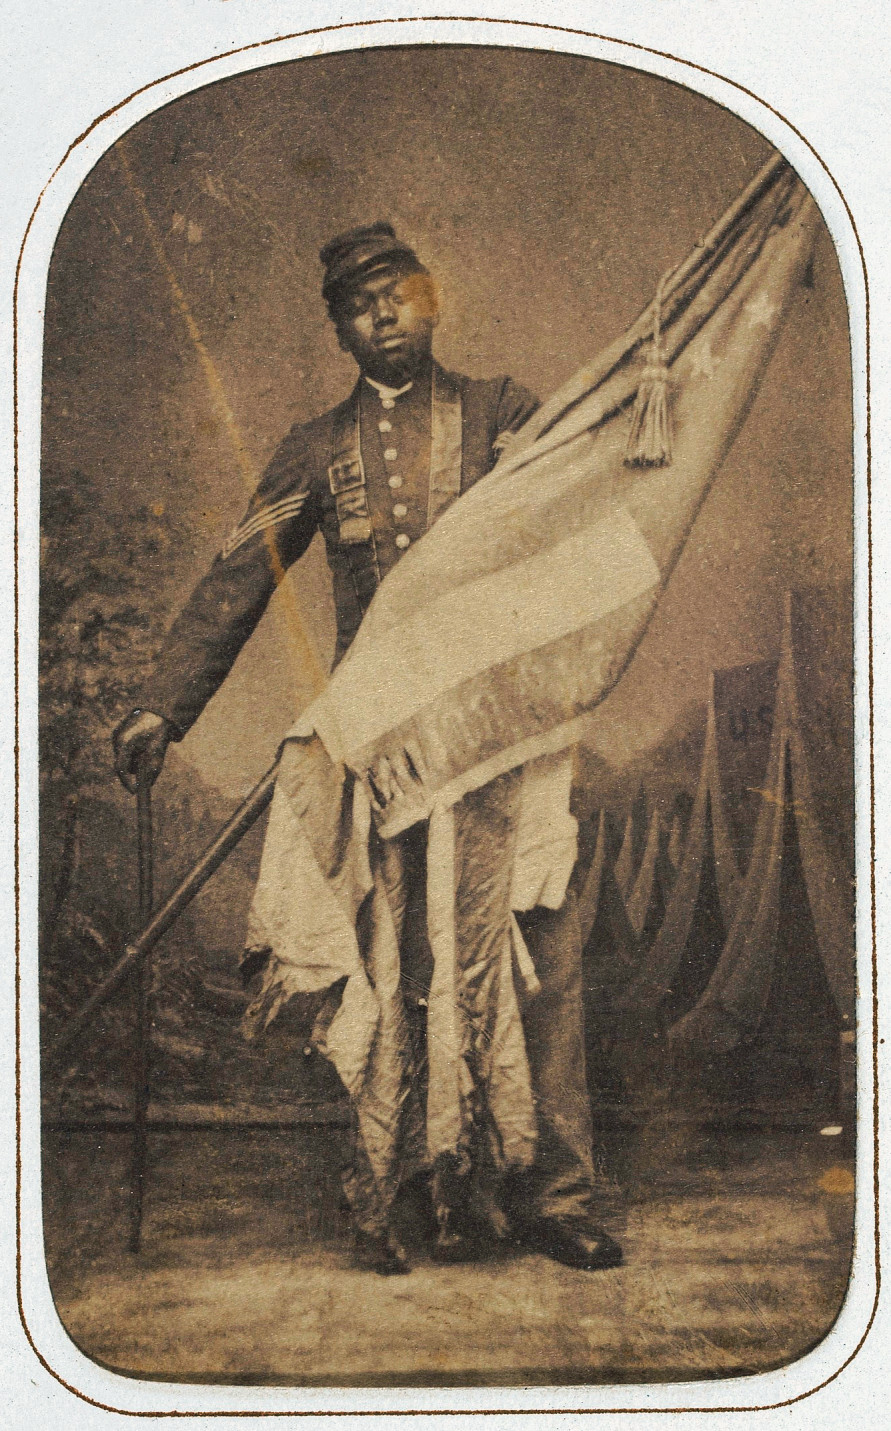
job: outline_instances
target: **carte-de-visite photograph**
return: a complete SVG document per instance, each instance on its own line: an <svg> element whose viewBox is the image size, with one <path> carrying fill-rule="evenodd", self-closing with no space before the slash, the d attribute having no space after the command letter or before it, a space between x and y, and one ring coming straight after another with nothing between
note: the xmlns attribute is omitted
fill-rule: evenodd
<svg viewBox="0 0 891 1431"><path fill-rule="evenodd" d="M141 119L102 155L66 210L48 270L43 367L40 665L40 952L44 1241L51 1292L64 1329L87 1358L135 1378L321 1386L659 1383L742 1376L788 1365L821 1343L838 1317L852 1271L855 1151L852 374L846 297L833 238L800 175L757 129L696 91L629 67L548 51L438 45L366 49L264 66L192 91Z"/></svg>

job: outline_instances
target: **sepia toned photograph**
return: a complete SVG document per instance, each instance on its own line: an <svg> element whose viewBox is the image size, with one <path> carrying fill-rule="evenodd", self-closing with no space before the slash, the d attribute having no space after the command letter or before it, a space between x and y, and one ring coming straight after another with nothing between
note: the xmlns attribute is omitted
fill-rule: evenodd
<svg viewBox="0 0 891 1431"><path fill-rule="evenodd" d="M194 90L141 119L102 155L67 209L48 268L42 386L40 684L40 967L44 1248L55 1309L73 1343L99 1366L149 1381L331 1387L599 1385L709 1381L786 1367L820 1344L839 1316L852 1272L856 1140L852 370L848 311L835 244L803 179L762 134L713 100L660 77L601 60L545 51L437 44L357 50L264 66Z"/></svg>

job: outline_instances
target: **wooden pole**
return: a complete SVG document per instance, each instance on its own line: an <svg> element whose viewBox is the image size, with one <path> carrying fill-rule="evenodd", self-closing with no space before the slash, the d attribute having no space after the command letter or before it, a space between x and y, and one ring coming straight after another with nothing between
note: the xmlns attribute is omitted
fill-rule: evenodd
<svg viewBox="0 0 891 1431"><path fill-rule="evenodd" d="M67 1056L102 1006L120 986L135 965L142 962L271 802L279 766L278 760L269 770L227 823L201 857L136 938L129 944L113 969L69 1021L67 1027L48 1051L48 1063L50 1068Z"/></svg>
<svg viewBox="0 0 891 1431"><path fill-rule="evenodd" d="M506 465L516 458L518 467L530 447L564 416L568 409L607 379L632 351L651 338L656 304L654 298L625 333L600 353L592 363L558 389L523 426L512 441L506 455ZM721 245L732 238L735 230L759 201L777 182L794 180L794 171L781 153L775 152L702 240L696 244L683 262L660 280L663 327L670 322L688 284L693 283L700 269L709 262Z"/></svg>
<svg viewBox="0 0 891 1431"><path fill-rule="evenodd" d="M134 998L135 1032L133 1062L133 1085L134 1115L130 1191L131 1195L129 1249L134 1254L140 1251L147 1150L147 1116L149 1097L151 1028L151 967L150 958L146 955L136 962L134 973ZM137 846L140 926L144 927L150 922L153 902L153 846L151 784L139 774L137 785Z"/></svg>

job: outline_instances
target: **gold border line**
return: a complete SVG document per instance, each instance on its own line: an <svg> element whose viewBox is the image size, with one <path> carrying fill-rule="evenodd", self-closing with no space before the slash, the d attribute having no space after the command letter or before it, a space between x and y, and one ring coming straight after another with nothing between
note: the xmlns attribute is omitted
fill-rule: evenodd
<svg viewBox="0 0 891 1431"><path fill-rule="evenodd" d="M69 146L42 188L25 229L17 261L13 299L14 430L14 598L16 642L14 666L15 724L14 748L16 781L14 800L16 839L14 860L16 937L15 944L16 1231L16 1291L20 1319L28 1342L41 1366L60 1384L83 1401L105 1411L138 1418L303 1417L352 1417L543 1415L548 1416L751 1413L788 1407L812 1396L837 1379L859 1354L876 1320L881 1286L881 1265L879 1197L878 1032L878 985L876 884L875 756L872 477L870 316L869 282L863 246L851 207L826 162L802 132L777 109L746 86L700 64L637 42L570 27L488 17L435 15L362 20L292 32L248 44L184 66L142 86L98 116ZM456 21L534 30L542 35L564 34L602 41L632 51L665 59L690 71L716 78L729 88L747 96L782 121L814 157L836 191L850 223L859 254L864 283L866 496L868 644L867 652L870 822L870 919L872 935L871 988L873 998L872 1043L874 1240L876 1287L872 1310L860 1340L836 1371L810 1389L787 1399L760 1405L661 1407L552 1407L544 1408L335 1410L228 1410L150 1411L115 1407L94 1399L66 1381L50 1366L36 1345L26 1321L22 1296L21 1216L22 1210L21 1107L21 918L19 654L19 542L18 297L25 246L45 193L72 152L105 120L146 91L220 61L291 40L382 25L452 24ZM641 72L635 65L584 55L616 67ZM486 48L481 41L463 41L464 46ZM532 49L536 46L505 45L499 48ZM702 94L677 79L667 81ZM720 101L704 95L720 108L729 108ZM399 48L389 43L368 48ZM232 1383L216 1383L233 1390Z"/></svg>

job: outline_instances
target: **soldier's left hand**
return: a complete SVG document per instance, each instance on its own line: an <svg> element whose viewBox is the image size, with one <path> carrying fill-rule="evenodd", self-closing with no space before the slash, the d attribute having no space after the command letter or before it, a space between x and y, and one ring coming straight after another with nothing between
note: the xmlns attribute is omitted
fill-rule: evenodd
<svg viewBox="0 0 891 1431"><path fill-rule="evenodd" d="M118 726L112 736L117 774L127 790L134 794L139 783L153 784L160 773L171 736L171 725L165 718L149 711L135 711Z"/></svg>

